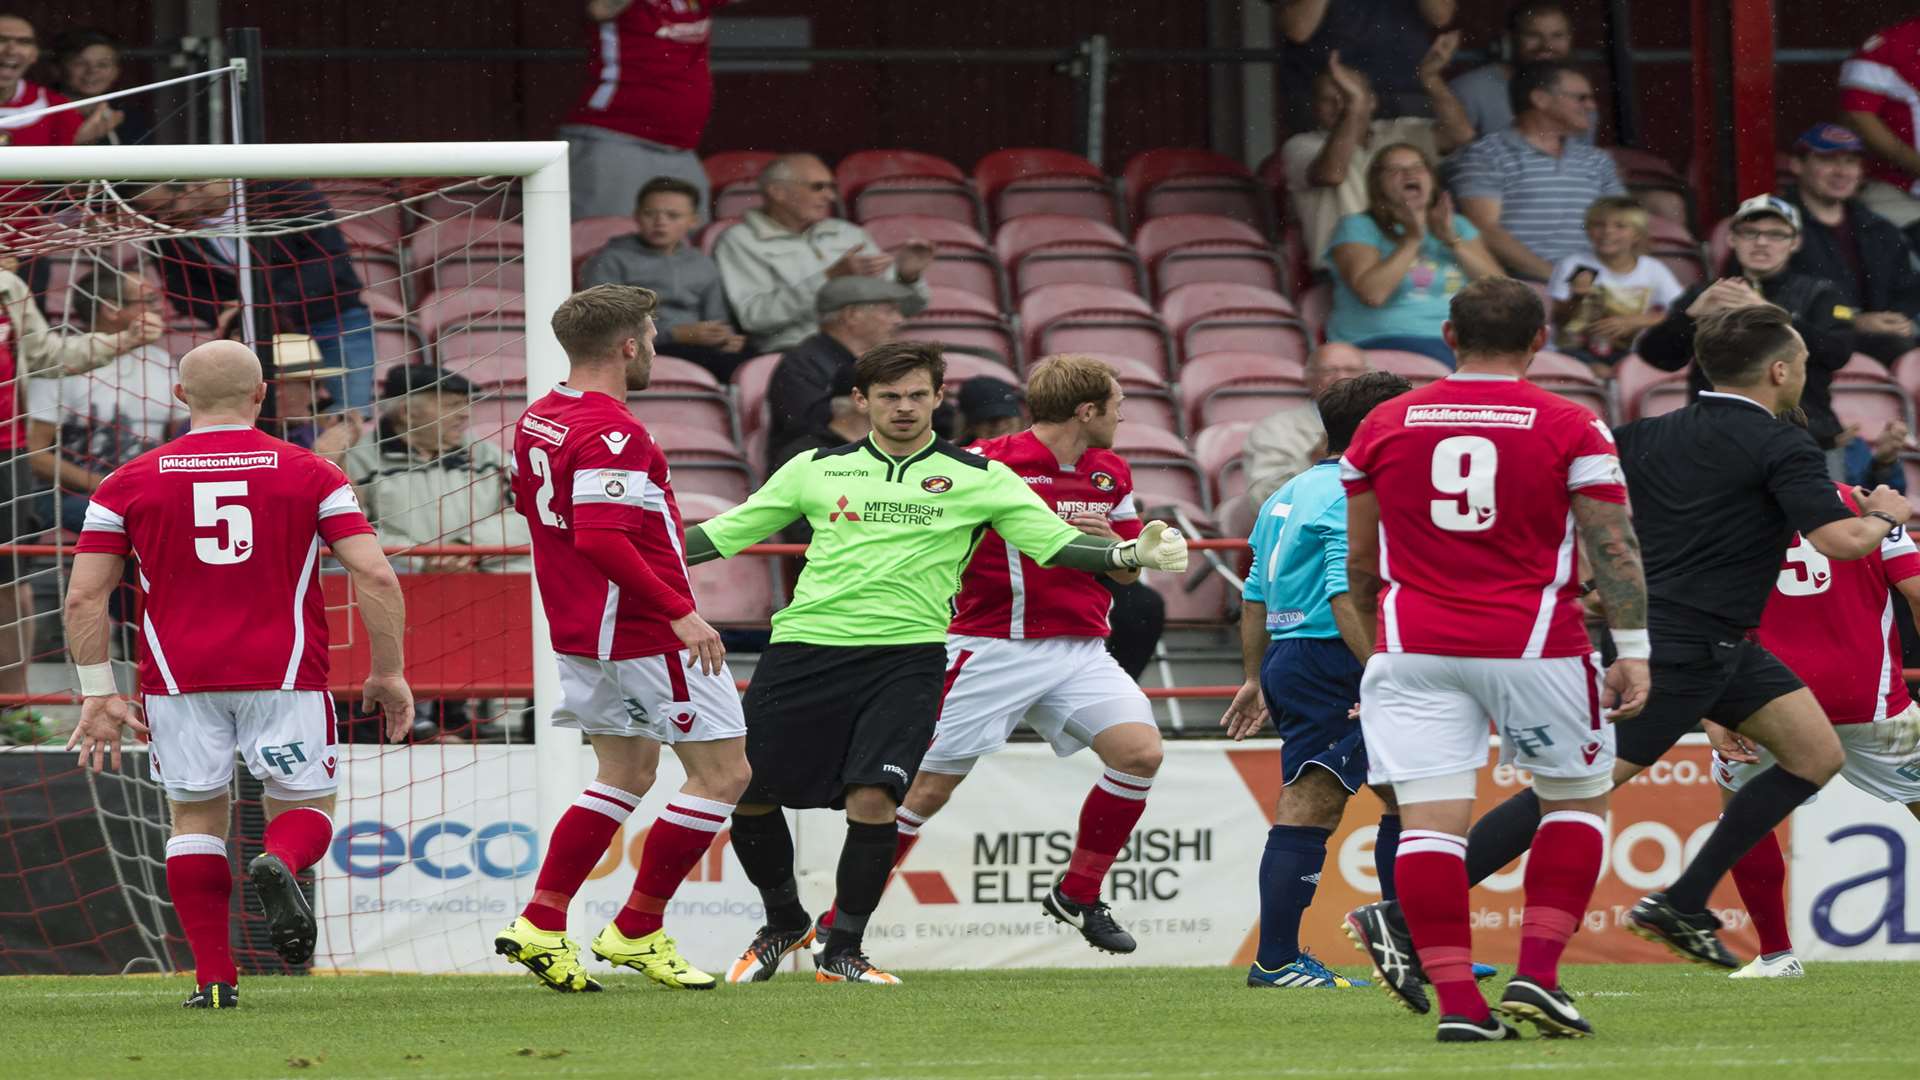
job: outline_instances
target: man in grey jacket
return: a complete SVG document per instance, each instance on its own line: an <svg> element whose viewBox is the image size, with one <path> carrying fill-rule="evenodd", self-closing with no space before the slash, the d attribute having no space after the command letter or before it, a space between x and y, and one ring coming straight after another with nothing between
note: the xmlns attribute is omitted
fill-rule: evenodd
<svg viewBox="0 0 1920 1080"><path fill-rule="evenodd" d="M646 287L659 297L655 317L658 353L699 363L724 383L738 365L749 357L744 336L734 328L717 264L697 246L686 242L692 230L700 224L698 190L685 180L665 176L651 178L639 191L635 209L636 233L613 238L586 262L581 273L581 288L610 283Z"/></svg>

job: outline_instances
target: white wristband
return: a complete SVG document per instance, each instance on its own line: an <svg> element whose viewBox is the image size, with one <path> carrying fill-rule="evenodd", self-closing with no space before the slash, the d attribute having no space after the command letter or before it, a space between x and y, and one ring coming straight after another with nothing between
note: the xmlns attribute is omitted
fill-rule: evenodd
<svg viewBox="0 0 1920 1080"><path fill-rule="evenodd" d="M1650 659L1650 641L1648 629L1612 629L1611 633L1615 646L1617 658L1643 660Z"/></svg>
<svg viewBox="0 0 1920 1080"><path fill-rule="evenodd" d="M80 692L83 697L111 696L117 693L117 688L110 662L88 665L77 665Z"/></svg>

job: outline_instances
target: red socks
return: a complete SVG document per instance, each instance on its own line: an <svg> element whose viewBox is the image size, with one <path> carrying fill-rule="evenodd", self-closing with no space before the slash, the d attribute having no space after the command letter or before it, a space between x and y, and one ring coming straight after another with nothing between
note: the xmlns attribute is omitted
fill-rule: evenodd
<svg viewBox="0 0 1920 1080"><path fill-rule="evenodd" d="M573 896L606 851L614 835L638 804L640 797L604 783L594 782L578 797L556 826L536 882L532 899L521 914L538 929L557 933L566 929L567 909Z"/></svg>
<svg viewBox="0 0 1920 1080"><path fill-rule="evenodd" d="M902 806L896 809L896 848L893 864L895 869L902 863L917 842L919 829L927 819ZM837 900L819 920L820 926L828 931L832 928L837 907Z"/></svg>
<svg viewBox="0 0 1920 1080"><path fill-rule="evenodd" d="M1399 901L1413 938L1418 957L1436 993L1443 1015L1463 1017L1485 1025L1492 1014L1473 979L1471 968L1471 932L1469 918L1469 888L1465 864L1466 838L1430 830L1407 829L1402 831L1394 870Z"/></svg>
<svg viewBox="0 0 1920 1080"><path fill-rule="evenodd" d="M1524 878L1526 904L1516 973L1549 989L1558 989L1558 965L1567 943L1581 923L1600 872L1604 845L1604 821L1592 813L1562 810L1544 814L1535 833Z"/></svg>
<svg viewBox="0 0 1920 1080"><path fill-rule="evenodd" d="M619 932L630 939L643 937L662 928L665 907L686 875L698 864L733 813L733 805L680 792L671 801L647 833L633 891L614 921Z"/></svg>
<svg viewBox="0 0 1920 1080"><path fill-rule="evenodd" d="M263 843L265 851L278 857L293 871L298 872L316 864L326 852L332 836L332 822L327 814L314 807L296 807L279 814L266 828Z"/></svg>
<svg viewBox="0 0 1920 1080"><path fill-rule="evenodd" d="M237 977L230 938L230 901L232 882L225 840L208 834L190 834L171 837L167 842L166 877L171 898L194 959L197 987L217 982L235 985Z"/></svg>
<svg viewBox="0 0 1920 1080"><path fill-rule="evenodd" d="M1770 831L1733 866L1732 873L1738 892L1751 917L1758 936L1762 955L1791 951L1792 947L1784 895L1786 864L1776 833Z"/></svg>
<svg viewBox="0 0 1920 1080"><path fill-rule="evenodd" d="M1078 904L1098 902L1104 877L1142 815L1153 778L1134 776L1107 767L1084 802L1079 821L1079 832L1069 865L1060 887L1066 898Z"/></svg>

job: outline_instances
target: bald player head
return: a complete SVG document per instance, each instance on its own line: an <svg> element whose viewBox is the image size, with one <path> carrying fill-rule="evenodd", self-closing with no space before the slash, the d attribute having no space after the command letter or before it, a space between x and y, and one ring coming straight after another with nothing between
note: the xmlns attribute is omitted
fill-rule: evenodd
<svg viewBox="0 0 1920 1080"><path fill-rule="evenodd" d="M208 426L215 423L234 422L252 425L258 418L266 391L259 360L252 350L236 342L221 340L206 343L193 348L182 358L174 394L191 409L193 427Z"/></svg>

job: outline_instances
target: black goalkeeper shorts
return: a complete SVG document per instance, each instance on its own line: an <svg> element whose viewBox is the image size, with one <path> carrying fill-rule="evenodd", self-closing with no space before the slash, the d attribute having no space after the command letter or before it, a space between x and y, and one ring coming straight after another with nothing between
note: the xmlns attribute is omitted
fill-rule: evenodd
<svg viewBox="0 0 1920 1080"><path fill-rule="evenodd" d="M1651 689L1647 706L1639 716L1616 724L1618 758L1639 766L1651 766L1704 718L1733 730L1769 702L1803 688L1803 683L1786 665L1758 643L1743 637L1732 638L1663 636L1655 641L1651 666Z"/></svg>
<svg viewBox="0 0 1920 1080"><path fill-rule="evenodd" d="M741 804L770 804L793 808L843 808L848 786L888 787L897 805L903 798L932 740L943 694L946 652L944 644L885 646L828 646L779 642L766 648L742 702L747 726L746 749L753 776Z"/></svg>

